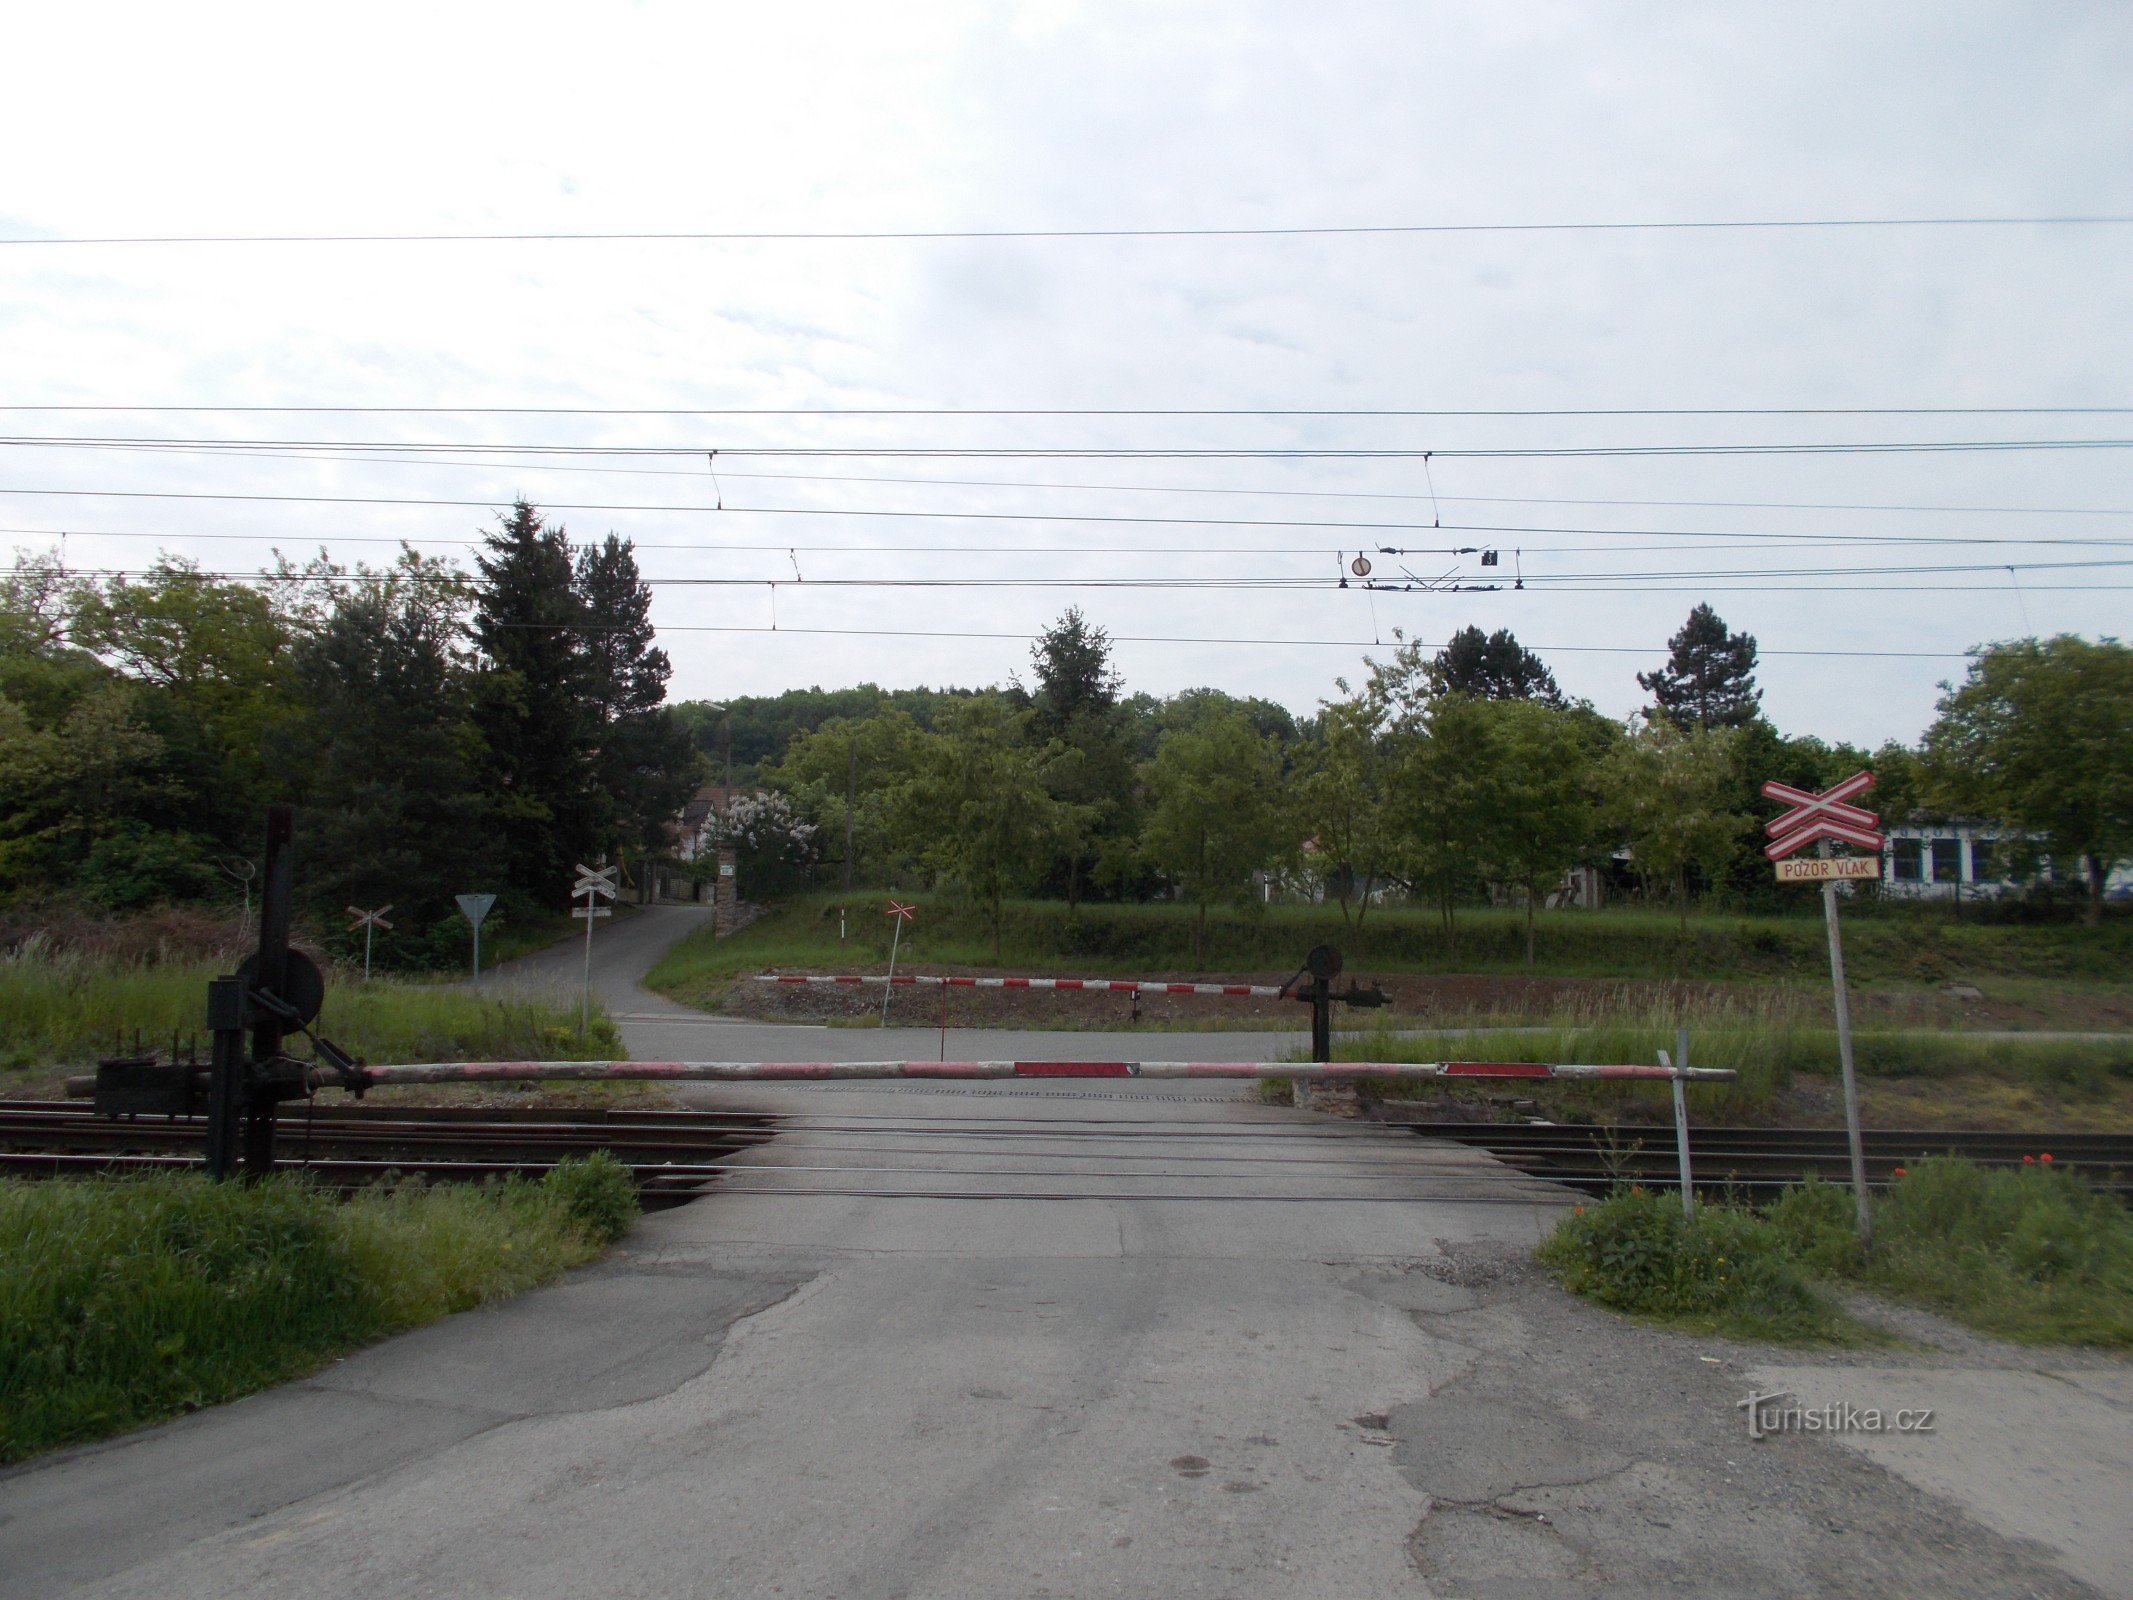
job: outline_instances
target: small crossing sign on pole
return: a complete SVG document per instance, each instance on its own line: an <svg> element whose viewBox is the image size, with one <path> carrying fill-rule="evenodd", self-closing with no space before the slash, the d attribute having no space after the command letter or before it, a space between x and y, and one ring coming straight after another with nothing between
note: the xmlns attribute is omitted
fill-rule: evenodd
<svg viewBox="0 0 2133 1600"><path fill-rule="evenodd" d="M915 920L915 906L895 902L892 897L888 903L887 915L892 921L892 948L889 966L889 983L885 984L881 1026L886 1027L890 992L893 985L901 929L905 922Z"/></svg>
<svg viewBox="0 0 2133 1600"><path fill-rule="evenodd" d="M353 918L349 925L350 931L361 926L365 932L365 982L370 981L372 966L372 942L374 929L380 927L390 931L394 926L384 917L392 908L389 903L372 911L366 911L352 905L345 907L346 912Z"/></svg>
<svg viewBox="0 0 2133 1600"><path fill-rule="evenodd" d="M593 928L598 918L612 915L612 908L598 904L602 898L613 900L619 895L616 880L620 865L595 869L580 862L575 869L579 876L572 889L573 897L583 897L585 905L573 909L572 916L584 919L586 930L580 1036L582 1041L589 1026L590 982Z"/></svg>
<svg viewBox="0 0 2133 1600"><path fill-rule="evenodd" d="M479 932L481 924L495 903L496 894L458 894L455 899L462 913L469 921L473 929L473 977L478 980L480 973L480 955Z"/></svg>
<svg viewBox="0 0 2133 1600"><path fill-rule="evenodd" d="M1819 882L1822 887L1858 1232L1863 1243L1871 1238L1871 1214L1866 1184L1854 1059L1838 909L1837 882L1844 879L1880 880L1883 837L1876 812L1848 803L1874 784L1872 772L1863 770L1824 791L1816 792L1769 780L1760 787L1766 797L1784 802L1790 809L1765 825L1771 841L1765 848L1780 882ZM1799 861L1785 859L1806 845L1825 840L1842 842L1873 851L1872 857L1823 856Z"/></svg>

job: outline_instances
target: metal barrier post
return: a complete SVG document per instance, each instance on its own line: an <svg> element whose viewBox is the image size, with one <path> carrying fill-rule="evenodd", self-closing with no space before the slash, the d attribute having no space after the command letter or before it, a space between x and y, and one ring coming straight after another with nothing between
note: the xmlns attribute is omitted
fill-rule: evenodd
<svg viewBox="0 0 2133 1600"><path fill-rule="evenodd" d="M1694 1215L1694 1195L1685 1093L1685 1074L1689 1066L1689 1035L1686 1027L1677 1031L1677 1047L1674 1060L1668 1063L1665 1052L1661 1052L1661 1061L1671 1067L1671 1094L1674 1114L1680 1187L1684 1216Z"/></svg>

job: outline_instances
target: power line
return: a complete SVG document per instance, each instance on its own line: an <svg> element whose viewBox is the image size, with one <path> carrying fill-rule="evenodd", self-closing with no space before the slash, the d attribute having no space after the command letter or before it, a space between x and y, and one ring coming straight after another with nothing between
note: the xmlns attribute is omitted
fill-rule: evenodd
<svg viewBox="0 0 2133 1600"><path fill-rule="evenodd" d="M1248 519L1025 512L914 511L896 509L547 501L543 510L703 515L710 517L858 518L886 521L999 522L1107 526L1198 526L1224 528L1315 529L1376 534L1426 532L1508 536L1541 535L1592 537L1705 538L1788 543L1895 545L2017 545L2111 547L2129 541L2109 538L2066 539L2038 536L1803 533L1750 530L1613 529L1576 526L1446 523L1358 519ZM55 488L0 487L0 495L452 508L497 509L494 498L448 498ZM983 553L993 547L899 547L941 553ZM1455 553L1436 548L1376 547L1383 554ZM690 545L641 545L645 548L745 548L721 541ZM1269 550L1243 546L1241 554L1320 554L1324 550ZM857 552L883 547L822 545L803 548ZM476 542L412 538L406 542L472 545ZM804 547L773 543L746 547L774 550ZM1188 553L1185 549L1149 553Z"/></svg>
<svg viewBox="0 0 2133 1600"><path fill-rule="evenodd" d="M505 232L435 231L384 233L127 235L0 238L0 246L58 248L158 245L319 245L489 243L763 243L1305 238L1554 234L1759 232L2119 226L2133 222L2133 214L2055 214L2016 216L1923 215L1895 217L1584 221L1177 227L773 230L727 231L659 230L611 231L554 230Z"/></svg>
<svg viewBox="0 0 2133 1600"><path fill-rule="evenodd" d="M702 446L582 445L286 439L243 440L117 436L25 436L0 437L0 445L28 448L213 449L220 451L315 449L390 455L416 451L465 456L516 454L539 456L652 458L714 456L753 459L1249 460L1411 460L1913 454L2110 449L2133 448L2133 438L2064 438L1770 442L1687 444L1403 447L999 446Z"/></svg>
<svg viewBox="0 0 2133 1600"><path fill-rule="evenodd" d="M982 417L1416 419L1536 419L1749 417L2133 415L2133 406L2096 405L1583 407L1499 408L1313 407L726 407L614 407L442 405L397 406L383 405L6 403L0 412L127 414L208 414L473 416L978 418Z"/></svg>
<svg viewBox="0 0 2133 1600"><path fill-rule="evenodd" d="M722 469L718 475L747 481L1018 489L1102 493L1305 499L1348 499L1483 504L1829 511L1858 513L2034 516L2133 516L2133 508L1935 504L1917 503L1760 501L1607 497L1569 497L1438 494L1389 490L1349 490L1103 483L839 474L747 472ZM683 477L702 482L705 470L516 462L474 462L395 455L388 457L336 454L310 454L244 447L202 446L167 453L404 466L487 467L499 471L537 471Z"/></svg>

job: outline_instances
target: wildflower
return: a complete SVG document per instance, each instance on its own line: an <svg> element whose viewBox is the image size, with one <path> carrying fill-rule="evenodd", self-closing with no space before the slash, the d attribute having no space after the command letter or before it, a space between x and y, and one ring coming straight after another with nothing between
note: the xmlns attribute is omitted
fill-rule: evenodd
<svg viewBox="0 0 2133 1600"><path fill-rule="evenodd" d="M1899 1165L1893 1169L1893 1175L1898 1178L1907 1177L1907 1169Z"/></svg>
<svg viewBox="0 0 2133 1600"><path fill-rule="evenodd" d="M2026 1164L2036 1164L2036 1158L2032 1155L2025 1154L2022 1161Z"/></svg>
<svg viewBox="0 0 2133 1600"><path fill-rule="evenodd" d="M2050 1152L2042 1152L2039 1158L2042 1163L2049 1164L2054 1160Z"/></svg>

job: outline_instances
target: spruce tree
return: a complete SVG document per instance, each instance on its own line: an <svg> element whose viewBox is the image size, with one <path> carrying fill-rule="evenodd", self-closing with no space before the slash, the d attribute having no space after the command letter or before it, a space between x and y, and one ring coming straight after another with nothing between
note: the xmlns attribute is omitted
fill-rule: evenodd
<svg viewBox="0 0 2133 1600"><path fill-rule="evenodd" d="M476 721L485 742L492 813L511 888L545 905L567 900L571 868L597 848L603 806L599 803L584 608L574 585L572 553L564 528L546 526L536 509L521 499L484 542L474 632L484 663L476 688Z"/></svg>
<svg viewBox="0 0 2133 1600"><path fill-rule="evenodd" d="M666 827L695 787L702 764L687 731L664 703L671 667L666 653L653 644L649 589L639 574L632 543L610 533L601 544L580 549L576 561L576 591L584 616L586 713L595 747L594 761L605 841L619 848L657 851L666 847Z"/></svg>
<svg viewBox="0 0 2133 1600"><path fill-rule="evenodd" d="M1761 693L1753 681L1758 649L1753 636L1732 632L1709 605L1701 602L1692 610L1682 629L1671 638L1668 665L1651 673L1638 673L1638 684L1654 696L1655 713L1687 729L1737 728L1746 726L1758 716Z"/></svg>

